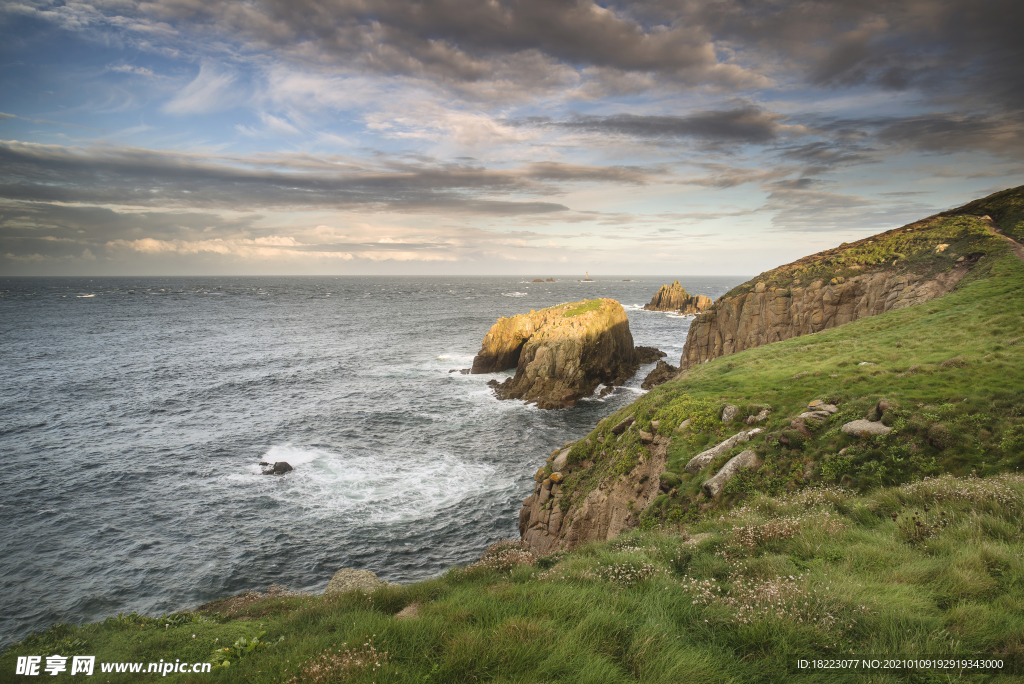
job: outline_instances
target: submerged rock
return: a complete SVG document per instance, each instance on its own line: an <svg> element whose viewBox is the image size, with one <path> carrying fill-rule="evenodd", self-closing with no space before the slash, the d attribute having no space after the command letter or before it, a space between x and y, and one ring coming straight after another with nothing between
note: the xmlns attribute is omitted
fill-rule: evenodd
<svg viewBox="0 0 1024 684"><path fill-rule="evenodd" d="M275 462L271 467L265 468L262 472L266 475L282 475L295 469L286 462ZM265 465L270 467L270 463L261 462L261 466Z"/></svg>
<svg viewBox="0 0 1024 684"><path fill-rule="evenodd" d="M639 368L625 311L617 301L610 299L596 299L570 303L499 320L485 336L482 348L473 361L472 373L487 373L516 368L516 375L502 383L489 382L500 399L523 399L545 409L562 408L574 405L578 399L590 395L600 385L614 386L623 384Z"/></svg>

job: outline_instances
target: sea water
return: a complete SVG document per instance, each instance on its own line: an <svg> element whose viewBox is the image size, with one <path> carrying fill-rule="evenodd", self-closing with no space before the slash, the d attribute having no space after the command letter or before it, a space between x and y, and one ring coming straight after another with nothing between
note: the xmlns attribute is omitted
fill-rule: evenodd
<svg viewBox="0 0 1024 684"><path fill-rule="evenodd" d="M637 398L649 363L628 384L602 399L586 398L571 409L547 411L516 401L497 401L486 382L513 374L466 375L450 370L468 368L495 319L582 298L613 297L626 307L635 344L659 347L678 365L690 319L641 310L662 284L678 278L690 293L717 298L745 277L643 277L533 283L521 278L370 277L0 279L0 520L0 648L58 621L79 623L133 610L149 614L176 611L245 590L279 584L295 590L320 591L339 567L365 568L392 582L412 582L470 562L498 538L518 537L517 515L535 471L555 447L586 434L598 420ZM260 462L287 461L295 470L282 477L261 475Z"/></svg>

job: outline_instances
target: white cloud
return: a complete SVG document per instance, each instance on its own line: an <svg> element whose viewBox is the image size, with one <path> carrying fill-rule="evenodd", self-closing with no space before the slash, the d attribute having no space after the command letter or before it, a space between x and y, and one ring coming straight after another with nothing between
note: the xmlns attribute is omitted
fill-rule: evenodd
<svg viewBox="0 0 1024 684"><path fill-rule="evenodd" d="M240 89L236 86L237 76L234 72L208 62L201 64L199 75L162 107L166 113L189 114L208 113L228 109L241 104L240 99L244 99Z"/></svg>

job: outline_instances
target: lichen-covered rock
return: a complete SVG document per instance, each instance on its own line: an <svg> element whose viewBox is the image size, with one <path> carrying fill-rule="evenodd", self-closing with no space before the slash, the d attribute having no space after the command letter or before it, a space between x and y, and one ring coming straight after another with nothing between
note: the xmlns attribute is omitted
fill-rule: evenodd
<svg viewBox="0 0 1024 684"><path fill-rule="evenodd" d="M727 404L722 410L721 417L721 421L726 424L727 424L733 421L739 413L739 408L736 406Z"/></svg>
<svg viewBox="0 0 1024 684"><path fill-rule="evenodd" d="M759 462L757 455L752 449L747 449L730 459L721 469L718 473L703 484L702 489L706 495L710 498L717 496L725 485L740 469L758 466Z"/></svg>
<svg viewBox="0 0 1024 684"><path fill-rule="evenodd" d="M811 411L823 411L833 415L839 411L838 407L832 404L828 404L820 400L813 400L808 405L808 409Z"/></svg>
<svg viewBox="0 0 1024 684"><path fill-rule="evenodd" d="M504 399L522 399L547 409L570 407L581 397L590 395L599 385L620 385L635 373L638 367L627 317L621 305L613 299L597 299L565 304L498 321L486 335L483 345L473 364L473 373L483 373L516 368L516 375L502 383L492 382L498 397Z"/></svg>
<svg viewBox="0 0 1024 684"><path fill-rule="evenodd" d="M648 304L643 307L647 310L660 311L676 311L682 314L696 314L711 308L713 304L711 299L703 295L690 295L680 284L678 280L669 285L663 285Z"/></svg>
<svg viewBox="0 0 1024 684"><path fill-rule="evenodd" d="M853 436L860 437L865 437L879 435L885 435L891 432L892 428L886 426L880 422L874 422L863 419L849 422L843 425L841 429L843 433Z"/></svg>
<svg viewBox="0 0 1024 684"><path fill-rule="evenodd" d="M762 428L756 428L749 431L742 431L718 444L700 453L692 458L683 469L690 474L696 474L702 469L710 464L719 456L726 453L736 445L748 441L762 432Z"/></svg>
<svg viewBox="0 0 1024 684"><path fill-rule="evenodd" d="M622 434L627 429L635 422L635 417L633 413L624 418L611 429L611 433L618 435Z"/></svg>
<svg viewBox="0 0 1024 684"><path fill-rule="evenodd" d="M386 586L387 582L381 580L372 572L368 570L360 570L352 568L344 568L337 571L332 577L323 595L325 595L359 589L369 592L379 587Z"/></svg>

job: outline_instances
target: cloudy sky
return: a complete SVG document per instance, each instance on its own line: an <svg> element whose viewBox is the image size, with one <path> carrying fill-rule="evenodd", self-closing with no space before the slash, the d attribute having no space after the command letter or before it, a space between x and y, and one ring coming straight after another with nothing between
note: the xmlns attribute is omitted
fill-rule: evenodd
<svg viewBox="0 0 1024 684"><path fill-rule="evenodd" d="M752 274L849 239L856 239L1024 182L1024 3L1014 0L642 0L618 3L563 0L3 0L0 11L0 272L7 275L96 274L517 274L525 275Z"/></svg>

